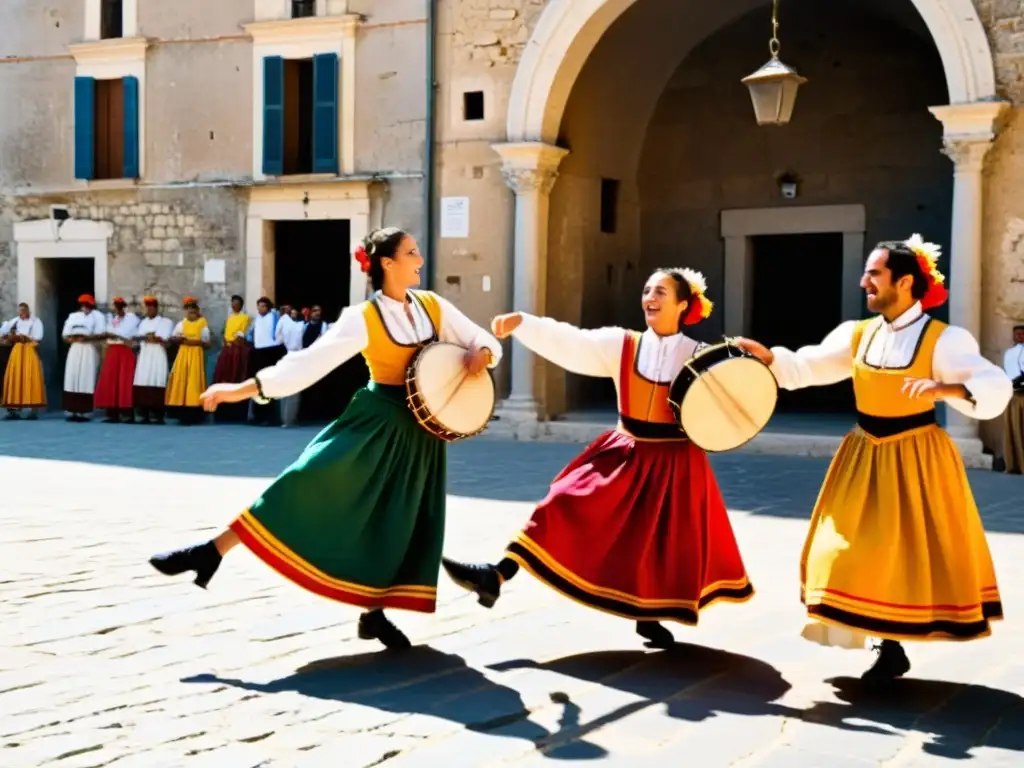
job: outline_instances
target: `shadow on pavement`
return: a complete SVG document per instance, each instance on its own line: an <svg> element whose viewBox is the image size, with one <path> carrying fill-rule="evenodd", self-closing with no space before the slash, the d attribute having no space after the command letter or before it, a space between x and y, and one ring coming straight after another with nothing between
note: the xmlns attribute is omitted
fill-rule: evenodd
<svg viewBox="0 0 1024 768"><path fill-rule="evenodd" d="M290 692L314 698L353 703L400 715L419 714L440 718L463 725L466 729L499 737L520 739L538 745L546 744L555 735L529 719L530 714L517 691L489 680L479 671L468 666L462 657L418 645L409 651L392 653L385 651L324 659L302 666L294 674L266 683L257 683L205 674L184 678L181 682L221 684L267 694ZM608 752L597 745L583 743L568 759L585 760L605 758ZM574 728L578 721L578 708L553 696L552 700L564 706L562 722Z"/></svg>
<svg viewBox="0 0 1024 768"><path fill-rule="evenodd" d="M924 679L904 678L882 688L866 686L857 678L838 677L826 681L834 687L838 702L818 702L800 714L801 719L847 730L888 733L893 729L931 735L931 740L922 745L922 750L932 756L956 760L972 759L971 749L980 746L1024 753L1024 698L1014 693L983 686ZM866 725L854 724L851 720L866 721Z"/></svg>
<svg viewBox="0 0 1024 768"><path fill-rule="evenodd" d="M752 717L779 715L782 708L772 703L792 688L778 670L765 662L751 657L696 645L678 644L671 650L655 652L635 651L605 651L580 654L542 663L531 660L513 660L489 666L495 670L538 669L629 693L642 699L581 725L566 727L543 744L547 757L571 759L579 747L577 740L596 730L637 711L659 704L665 704L667 717L694 722L704 721L722 712Z"/></svg>

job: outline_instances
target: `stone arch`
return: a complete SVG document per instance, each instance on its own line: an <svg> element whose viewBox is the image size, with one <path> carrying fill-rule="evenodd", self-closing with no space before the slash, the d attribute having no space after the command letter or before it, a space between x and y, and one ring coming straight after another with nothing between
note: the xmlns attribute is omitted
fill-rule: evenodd
<svg viewBox="0 0 1024 768"><path fill-rule="evenodd" d="M537 141L552 144L556 142L561 118L574 83L591 52L615 20L638 0L548 0L523 54L513 84L507 115L507 135L510 142ZM931 33L942 60L951 104L956 105L988 100L995 98L995 78L992 54L985 31L971 0L911 0Z"/></svg>

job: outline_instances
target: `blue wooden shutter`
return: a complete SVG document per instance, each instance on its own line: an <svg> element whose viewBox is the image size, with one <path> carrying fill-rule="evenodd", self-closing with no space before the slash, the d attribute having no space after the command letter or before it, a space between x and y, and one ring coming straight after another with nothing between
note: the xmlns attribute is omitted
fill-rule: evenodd
<svg viewBox="0 0 1024 768"><path fill-rule="evenodd" d="M313 60L314 77L313 82L314 99L313 114L313 173L339 173L338 132L339 109L338 104L339 56L334 53L314 55Z"/></svg>
<svg viewBox="0 0 1024 768"><path fill-rule="evenodd" d="M283 175L284 165L284 59L278 56L264 57L264 110L263 133L263 174L268 175Z"/></svg>
<svg viewBox="0 0 1024 768"><path fill-rule="evenodd" d="M123 177L127 179L137 179L140 175L139 116L139 80L133 76L127 76L123 78L124 121L123 144Z"/></svg>
<svg viewBox="0 0 1024 768"><path fill-rule="evenodd" d="M74 94L74 116L75 178L89 180L94 178L95 170L94 142L95 138L95 82L93 77L75 77Z"/></svg>

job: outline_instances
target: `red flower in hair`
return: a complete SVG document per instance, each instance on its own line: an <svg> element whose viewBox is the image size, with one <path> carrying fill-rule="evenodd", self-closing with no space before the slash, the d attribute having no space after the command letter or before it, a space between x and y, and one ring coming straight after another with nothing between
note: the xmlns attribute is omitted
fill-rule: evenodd
<svg viewBox="0 0 1024 768"><path fill-rule="evenodd" d="M920 234L914 234L904 244L915 254L920 268L926 277L928 284L927 290L921 301L922 309L927 310L940 306L948 300L948 292L944 284L945 278L939 270L937 265L940 254L940 247L935 244L925 242Z"/></svg>
<svg viewBox="0 0 1024 768"><path fill-rule="evenodd" d="M360 265L362 273L368 273L370 268L370 258L364 246L361 244L355 249L354 256L355 259Z"/></svg>

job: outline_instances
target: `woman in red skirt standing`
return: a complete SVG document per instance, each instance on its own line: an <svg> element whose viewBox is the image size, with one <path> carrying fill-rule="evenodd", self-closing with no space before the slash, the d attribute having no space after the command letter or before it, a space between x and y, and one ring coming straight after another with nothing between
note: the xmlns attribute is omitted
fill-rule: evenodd
<svg viewBox="0 0 1024 768"><path fill-rule="evenodd" d="M711 308L702 274L688 269L663 269L654 273L643 288L642 305L648 329L643 334L619 328L585 330L551 319L516 313L496 317L491 328L500 339L512 334L530 350L574 373L616 380L620 418L617 428L601 436L557 476L525 528L508 547L499 564L467 564L444 559L444 568L458 585L477 594L482 605L490 608L500 595L500 587L523 567L543 582L567 596L590 607L637 622L637 632L653 647L670 647L675 640L661 620L696 626L700 610L718 601L746 602L753 593L718 486L705 453L686 439L667 401L671 381L701 345L681 331L709 316Z"/></svg>

